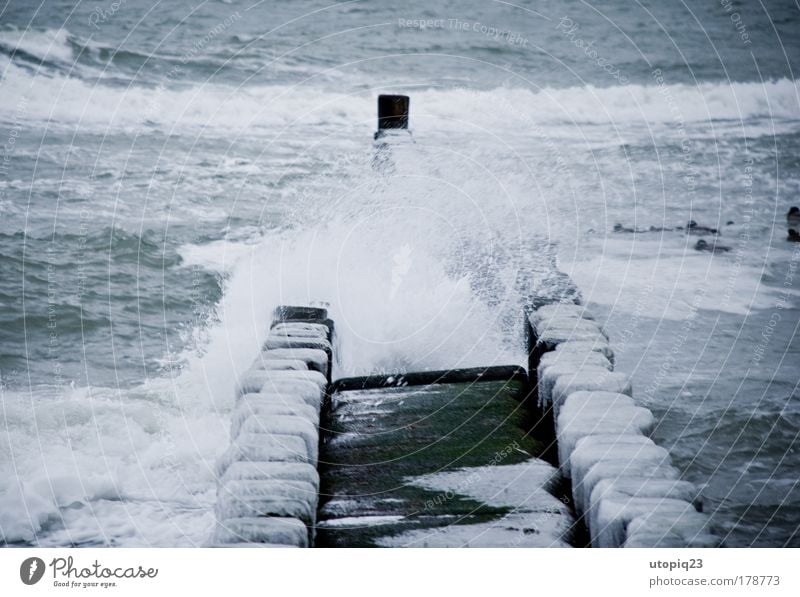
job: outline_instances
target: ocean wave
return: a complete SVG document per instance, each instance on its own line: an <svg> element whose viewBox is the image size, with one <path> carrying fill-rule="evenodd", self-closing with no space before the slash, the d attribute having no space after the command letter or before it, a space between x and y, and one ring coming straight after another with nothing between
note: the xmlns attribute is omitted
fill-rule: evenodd
<svg viewBox="0 0 800 597"><path fill-rule="evenodd" d="M37 30L33 29L23 30L13 27L0 30L0 51L5 54L12 55L16 53L23 53L42 62L70 62L73 58L73 50L70 40L74 37L65 29L53 29Z"/></svg>
<svg viewBox="0 0 800 597"><path fill-rule="evenodd" d="M232 132L321 125L374 128L374 99L371 93L360 91L351 95L316 87L280 85L235 87L209 82L179 85L167 75L149 85L114 86L55 73L37 75L18 65L16 59L8 59L3 71L4 102L0 108L0 119L12 119L24 103L26 118L87 127L107 127L180 129L187 126ZM466 125L461 115L469 114L469 126L513 133L543 125L566 125L663 126L677 127L728 121L777 120L800 121L800 89L796 80L783 79L763 82L708 82L695 85L630 85L601 88L590 86L566 88L469 90L465 89L422 89L414 92L413 122L425 129L460 130ZM52 32L30 43L29 50L48 57L53 50L61 58L67 58L69 34ZM459 112L453 113L453 105L459 106Z"/></svg>
<svg viewBox="0 0 800 597"><path fill-rule="evenodd" d="M555 123L641 125L695 123L762 118L800 120L800 89L796 80L781 79L776 81L754 82L706 82L693 86L681 84L659 86L634 84L601 88L592 86L565 88L544 88L537 90L506 88L487 91L456 90L428 91L416 94L416 107L427 111L429 103L432 107L432 117L458 118L449 107L458 104L460 112L475 116L478 125L508 128L508 122Z"/></svg>
<svg viewBox="0 0 800 597"><path fill-rule="evenodd" d="M158 85L160 81L168 81L190 75L190 79L202 79L228 67L227 56L207 57L200 56L189 59L183 56L143 51L128 47L118 47L74 34L66 29L23 30L10 26L0 31L0 72L20 67L37 86L48 80L65 81L79 81L92 88L98 81L110 84Z"/></svg>

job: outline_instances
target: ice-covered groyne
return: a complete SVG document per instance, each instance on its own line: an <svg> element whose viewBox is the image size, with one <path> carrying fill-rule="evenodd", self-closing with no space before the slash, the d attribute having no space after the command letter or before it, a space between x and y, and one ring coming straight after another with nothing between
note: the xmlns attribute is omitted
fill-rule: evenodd
<svg viewBox="0 0 800 597"><path fill-rule="evenodd" d="M526 315L529 369L507 366L332 380L333 324L324 308L278 307L262 353L238 381L236 406L231 417L231 444L218 460L217 524L210 544L307 547L312 545L565 546L572 542L574 524L567 503L586 528L591 547L703 547L719 545L694 484L680 479L667 451L648 437L656 422L651 411L636 404L630 378L614 369L614 354L606 333L585 306L572 302L543 304ZM542 453L542 427L551 430L558 470L533 455ZM327 419L324 441L320 444L320 413ZM317 469L322 445L325 467ZM496 488L500 478L508 483L501 491ZM320 504L320 486L327 497ZM503 514L510 507L516 515Z"/></svg>
<svg viewBox="0 0 800 597"><path fill-rule="evenodd" d="M655 423L653 415L648 409L636 405L630 380L625 374L614 371L614 354L606 334L585 306L569 301L541 306L526 316L530 381L537 389L539 418L552 424L560 472L570 482L574 509L587 528L592 547L710 547L719 545L719 539L711 532L709 517L703 514L697 487L681 479L665 449L656 445L648 436Z"/></svg>
<svg viewBox="0 0 800 597"><path fill-rule="evenodd" d="M216 514L217 522L210 544L217 546L235 546L246 545L307 547L313 544L319 493L319 476L317 470L320 413L331 376L334 326L325 309L308 307L284 307L276 308L270 332L262 351L253 364L240 378L236 390L236 404L231 421L231 444L217 462L218 485Z"/></svg>

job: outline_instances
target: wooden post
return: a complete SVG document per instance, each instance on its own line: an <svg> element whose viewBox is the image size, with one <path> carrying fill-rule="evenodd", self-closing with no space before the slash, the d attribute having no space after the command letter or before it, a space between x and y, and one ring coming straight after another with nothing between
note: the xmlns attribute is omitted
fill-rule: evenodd
<svg viewBox="0 0 800 597"><path fill-rule="evenodd" d="M379 95L378 100L378 130L393 129L408 129L410 98L404 95Z"/></svg>

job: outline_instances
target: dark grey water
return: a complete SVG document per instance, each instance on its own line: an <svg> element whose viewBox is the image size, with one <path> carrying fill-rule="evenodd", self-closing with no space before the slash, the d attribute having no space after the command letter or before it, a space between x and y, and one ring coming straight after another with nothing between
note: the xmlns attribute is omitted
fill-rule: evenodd
<svg viewBox="0 0 800 597"><path fill-rule="evenodd" d="M795 2L685 2L432 3L306 2L8 2L0 8L0 368L0 529L5 540L55 545L196 545L210 530L215 491L210 464L227 443L227 418L235 375L254 359L271 306L281 301L328 301L343 337L342 372L357 375L379 370L522 362L521 342L508 327L540 272L542 243L554 242L559 265L574 277L618 344L619 368L634 375L637 396L662 417L657 434L692 480L704 485L707 502L730 545L798 545L798 380L798 251L785 241L787 207L800 203L800 95L795 73L800 55L800 12ZM376 93L389 90L411 93L416 145L403 148L390 171L373 170L371 144ZM690 219L721 229L728 254L699 253L681 231L618 235L612 226L674 228Z"/></svg>

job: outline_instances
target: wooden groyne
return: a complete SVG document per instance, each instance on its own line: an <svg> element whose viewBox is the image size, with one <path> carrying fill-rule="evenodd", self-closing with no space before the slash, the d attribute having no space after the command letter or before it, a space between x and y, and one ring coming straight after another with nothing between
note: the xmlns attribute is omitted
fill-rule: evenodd
<svg viewBox="0 0 800 597"><path fill-rule="evenodd" d="M219 459L217 523L211 545L314 546L390 546L561 547L588 545L595 547L702 547L718 545L696 487L680 478L667 452L647 437L655 423L651 411L636 405L629 377L614 370L614 353L604 331L584 306L571 302L544 305L525 315L529 358L528 369L508 366L333 379L334 325L323 308L278 307L264 349L236 386L237 402L231 421L231 445Z"/></svg>
<svg viewBox="0 0 800 597"><path fill-rule="evenodd" d="M614 352L605 331L580 301L580 294L568 276L552 267L537 278L538 288L523 316L528 356L527 370L515 365L334 379L334 324L325 309L300 306L278 306L262 351L249 370L239 378L231 424L231 444L218 460L217 524L210 543L216 546L280 546L669 547L718 547L696 486L680 479L667 451L648 438L656 422L651 411L636 404L629 376L614 370ZM408 137L409 97L380 95L376 152L385 159L393 138Z"/></svg>
<svg viewBox="0 0 800 597"><path fill-rule="evenodd" d="M679 480L680 472L672 466L668 452L647 437L656 422L648 409L636 405L629 377L614 370L614 355L605 332L585 307L574 303L559 303L540 307L526 318L529 353L529 373L537 390L539 415L553 433L558 453L559 471L569 483L574 512L587 529L591 547L715 547L720 541L711 531L709 517L701 512L702 504L698 489L688 482Z"/></svg>
<svg viewBox="0 0 800 597"><path fill-rule="evenodd" d="M217 525L211 541L212 545L239 545L244 544L307 547L314 543L319 493L318 455L320 414L331 378L334 329L325 309L302 307L279 307L275 312L270 332L261 352L251 367L240 379L236 389L236 404L231 421L231 445L218 460Z"/></svg>

